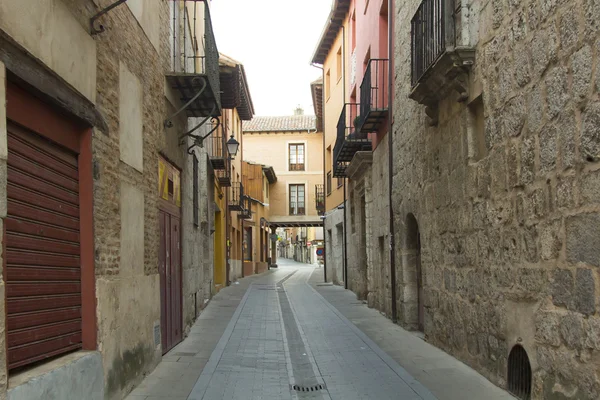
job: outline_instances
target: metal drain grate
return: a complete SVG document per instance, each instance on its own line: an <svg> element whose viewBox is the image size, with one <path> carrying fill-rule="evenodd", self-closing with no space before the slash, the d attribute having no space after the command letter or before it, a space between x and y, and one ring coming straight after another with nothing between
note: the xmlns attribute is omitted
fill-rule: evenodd
<svg viewBox="0 0 600 400"><path fill-rule="evenodd" d="M316 385L310 386L292 385L292 390L294 390L300 392L312 392L326 389L324 384L318 384Z"/></svg>

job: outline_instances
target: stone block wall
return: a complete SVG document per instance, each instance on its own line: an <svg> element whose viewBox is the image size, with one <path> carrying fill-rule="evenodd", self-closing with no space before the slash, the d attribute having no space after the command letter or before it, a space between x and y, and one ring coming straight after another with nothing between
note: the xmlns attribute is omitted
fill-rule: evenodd
<svg viewBox="0 0 600 400"><path fill-rule="evenodd" d="M424 329L427 339L475 368L501 387L506 385L508 354L516 343L523 345L533 368L533 399L595 399L600 397L599 330L599 273L600 171L599 32L600 2L593 0L478 0L462 1L463 35L476 49L476 61L471 73L468 104L458 103L458 93L452 93L440 103L439 125L430 127L423 106L407 98L411 89L410 22L420 1L396 1L395 46L394 162L393 191L397 248L398 318L408 328L417 328L419 296L417 292L416 261L420 256L424 286ZM470 105L480 93L483 101L484 125L482 133L474 125ZM420 235L421 250L417 251L417 231Z"/></svg>
<svg viewBox="0 0 600 400"><path fill-rule="evenodd" d="M343 250L344 246L343 227L344 210L337 208L326 213L326 218L324 222L326 262L327 274L327 281L339 285L344 285L344 274L343 267L344 257Z"/></svg>

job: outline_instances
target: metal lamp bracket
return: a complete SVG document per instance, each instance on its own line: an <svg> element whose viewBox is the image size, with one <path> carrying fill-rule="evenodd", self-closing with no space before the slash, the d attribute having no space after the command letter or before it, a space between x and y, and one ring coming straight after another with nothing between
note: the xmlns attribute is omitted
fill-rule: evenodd
<svg viewBox="0 0 600 400"><path fill-rule="evenodd" d="M188 154L192 154L193 148L197 146L203 149L203 141L219 128L222 122L217 118L211 117L207 117L191 130L187 132L180 136L180 143L184 144L183 139L187 137L190 137L194 139L194 141L192 145L188 147L187 152ZM213 123L214 123L214 127L204 136L200 135L193 135L192 133L206 123L206 122L210 118Z"/></svg>
<svg viewBox="0 0 600 400"><path fill-rule="evenodd" d="M107 13L118 6L126 2L128 0L117 0L112 4L106 7L96 14L90 19L90 34L93 35L99 34L105 31L105 28L101 23L98 28L95 27L95 23L98 18Z"/></svg>

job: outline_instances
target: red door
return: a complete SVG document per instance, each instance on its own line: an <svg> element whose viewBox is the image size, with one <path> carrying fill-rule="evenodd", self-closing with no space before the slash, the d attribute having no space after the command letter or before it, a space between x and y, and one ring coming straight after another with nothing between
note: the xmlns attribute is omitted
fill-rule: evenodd
<svg viewBox="0 0 600 400"><path fill-rule="evenodd" d="M182 279L181 256L181 237L179 197L179 171L161 159L161 166L159 170L160 183L159 188L161 194L159 214L160 243L159 250L159 261L161 304L161 337L163 354L167 352L182 340Z"/></svg>

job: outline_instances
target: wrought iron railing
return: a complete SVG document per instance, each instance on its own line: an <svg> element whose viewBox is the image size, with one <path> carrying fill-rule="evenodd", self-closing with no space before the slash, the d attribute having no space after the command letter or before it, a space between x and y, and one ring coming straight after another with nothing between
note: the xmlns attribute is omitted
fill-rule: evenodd
<svg viewBox="0 0 600 400"><path fill-rule="evenodd" d="M454 28L453 24L454 12L454 0L423 0L416 12L411 21L411 51L412 55L411 68L411 74L412 86L415 86L432 65L446 52L447 46L454 46Z"/></svg>
<svg viewBox="0 0 600 400"><path fill-rule="evenodd" d="M323 184L319 184L315 186L315 200L316 208L318 215L324 215L325 211L325 197L324 186Z"/></svg>
<svg viewBox="0 0 600 400"><path fill-rule="evenodd" d="M229 199L229 205L230 209L239 211L243 210L244 206L244 188L241 182L234 182L231 187L231 195Z"/></svg>
<svg viewBox="0 0 600 400"><path fill-rule="evenodd" d="M388 83L389 63L388 59L371 59L368 63L360 88L360 104L361 132L371 132L376 131L383 122L387 115L389 86Z"/></svg>
<svg viewBox="0 0 600 400"><path fill-rule="evenodd" d="M206 75L208 82L214 93L220 94L219 67L219 55L212 26L209 7L206 0L170 0L171 26L171 70L177 73ZM218 102L220 107L220 96L216 96Z"/></svg>
<svg viewBox="0 0 600 400"><path fill-rule="evenodd" d="M248 219L252 218L252 201L250 197L245 195L243 195L241 201L241 207L242 207L238 215L238 218L244 219Z"/></svg>
<svg viewBox="0 0 600 400"><path fill-rule="evenodd" d="M337 136L333 154L334 156L334 162L349 162L357 151L370 149L370 140L368 134L360 132L361 117L359 115L359 104L355 103L346 103L343 108L337 126Z"/></svg>
<svg viewBox="0 0 600 400"><path fill-rule="evenodd" d="M226 164L226 160L228 157L226 143L225 126L214 119L211 128L215 130L204 140L204 146L206 147L208 155L214 169L220 170L225 168Z"/></svg>

